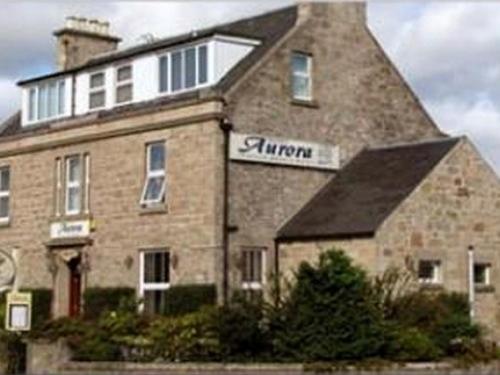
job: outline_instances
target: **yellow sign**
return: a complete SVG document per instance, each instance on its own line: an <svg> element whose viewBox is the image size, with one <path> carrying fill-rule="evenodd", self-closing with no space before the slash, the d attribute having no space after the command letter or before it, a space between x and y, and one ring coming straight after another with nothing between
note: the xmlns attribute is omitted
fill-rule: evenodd
<svg viewBox="0 0 500 375"><path fill-rule="evenodd" d="M10 331L29 331L31 327L32 295L28 293L11 292L7 294L7 303L6 307L7 309L5 325L6 329Z"/></svg>

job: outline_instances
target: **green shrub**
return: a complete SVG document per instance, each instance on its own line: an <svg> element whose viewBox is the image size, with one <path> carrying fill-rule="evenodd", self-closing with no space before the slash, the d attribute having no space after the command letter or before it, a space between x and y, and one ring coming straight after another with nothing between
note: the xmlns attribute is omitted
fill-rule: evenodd
<svg viewBox="0 0 500 375"><path fill-rule="evenodd" d="M32 329L39 327L51 319L52 302L53 294L51 289L37 288L39 289L22 289L21 292L27 292L31 293L32 297Z"/></svg>
<svg viewBox="0 0 500 375"><path fill-rule="evenodd" d="M173 317L158 317L151 325L146 333L146 337L152 342L153 348L153 354L155 358L170 361L195 361L213 360L218 358L220 350L219 339L217 328L217 309L206 307L197 312Z"/></svg>
<svg viewBox="0 0 500 375"><path fill-rule="evenodd" d="M400 328L402 329L397 329L390 345L389 353L387 353L390 358L400 361L432 361L437 359L442 356L442 353L432 340L427 334L420 331L416 328Z"/></svg>
<svg viewBox="0 0 500 375"><path fill-rule="evenodd" d="M296 282L272 324L275 338L276 351L293 360L309 361L331 361L345 359L357 359L377 356L385 342L385 335L383 317L371 290L369 280L362 269L353 265L350 259L341 251L331 250L321 254L318 265L314 267L304 261L299 267L296 277Z"/></svg>
<svg viewBox="0 0 500 375"><path fill-rule="evenodd" d="M211 306L216 304L216 287L212 284L195 284L191 285L175 285L166 291L165 308L161 315L174 316L194 312L205 306Z"/></svg>
<svg viewBox="0 0 500 375"><path fill-rule="evenodd" d="M135 299L136 293L135 289L124 287L117 287L115 288L87 288L83 294L84 306L84 316L88 319L97 319L102 313L113 311L119 308L121 301Z"/></svg>
<svg viewBox="0 0 500 375"><path fill-rule="evenodd" d="M250 358L262 358L265 354L270 354L271 344L268 329L264 323L265 319L263 304L261 301L255 302L248 301L241 296L236 295L229 304L220 308L219 317L219 325L218 329L220 337L221 347L221 354L225 360L231 360L244 361Z"/></svg>

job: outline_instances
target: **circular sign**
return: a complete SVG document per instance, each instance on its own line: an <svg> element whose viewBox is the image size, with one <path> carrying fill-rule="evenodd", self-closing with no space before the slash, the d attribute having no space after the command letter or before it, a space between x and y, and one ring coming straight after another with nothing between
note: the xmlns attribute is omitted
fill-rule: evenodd
<svg viewBox="0 0 500 375"><path fill-rule="evenodd" d="M16 271L15 264L13 258L6 252L0 249L0 288L7 286L13 283Z"/></svg>

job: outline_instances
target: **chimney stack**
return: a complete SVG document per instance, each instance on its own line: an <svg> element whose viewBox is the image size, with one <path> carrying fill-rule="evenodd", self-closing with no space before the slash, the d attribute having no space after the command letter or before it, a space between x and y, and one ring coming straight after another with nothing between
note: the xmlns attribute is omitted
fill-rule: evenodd
<svg viewBox="0 0 500 375"><path fill-rule="evenodd" d="M66 18L65 27L54 32L57 39L57 66L59 70L67 70L84 64L91 58L98 54L116 50L121 39L110 34L110 27L109 22L103 22L96 19L90 19L72 16Z"/></svg>

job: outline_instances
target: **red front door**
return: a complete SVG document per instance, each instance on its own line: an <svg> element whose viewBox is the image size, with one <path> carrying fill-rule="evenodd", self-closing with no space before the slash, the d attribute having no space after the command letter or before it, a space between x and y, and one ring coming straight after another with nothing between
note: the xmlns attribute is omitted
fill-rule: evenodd
<svg viewBox="0 0 500 375"><path fill-rule="evenodd" d="M80 314L81 306L81 276L79 264L80 264L80 259L74 259L67 263L70 271L69 286L69 317L75 317Z"/></svg>

